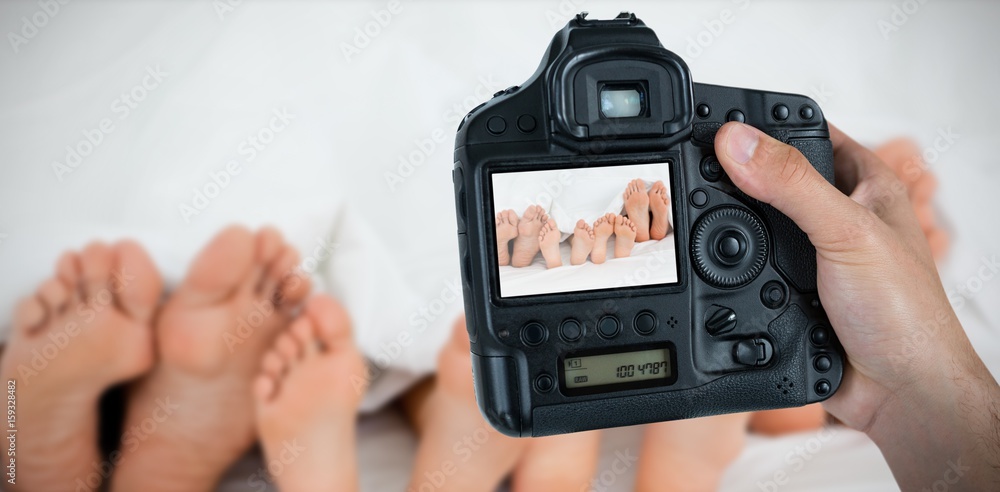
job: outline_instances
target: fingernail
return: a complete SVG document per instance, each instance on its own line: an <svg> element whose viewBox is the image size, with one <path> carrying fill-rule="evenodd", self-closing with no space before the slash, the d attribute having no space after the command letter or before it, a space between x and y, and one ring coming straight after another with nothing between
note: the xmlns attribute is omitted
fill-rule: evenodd
<svg viewBox="0 0 1000 492"><path fill-rule="evenodd" d="M759 135L755 130L748 126L743 124L738 124L731 130L727 144L727 152L729 156L739 164L745 164L751 160L759 143Z"/></svg>

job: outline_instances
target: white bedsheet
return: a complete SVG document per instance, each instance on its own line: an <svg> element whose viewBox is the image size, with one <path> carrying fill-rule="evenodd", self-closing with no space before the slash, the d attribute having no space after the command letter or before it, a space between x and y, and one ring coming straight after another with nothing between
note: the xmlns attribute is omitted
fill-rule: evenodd
<svg viewBox="0 0 1000 492"><path fill-rule="evenodd" d="M624 8L620 3L577 0L526 2L402 2L402 11L353 55L344 54L386 2L235 2L232 11L217 9L222 2L76 2L65 5L25 46L0 45L0 320L9 320L14 303L48 275L60 251L96 238L136 237L146 243L170 284L176 284L192 255L218 228L233 222L277 225L306 256L335 231L344 248L316 272L319 287L344 299L352 314L359 342L370 358L388 360L397 371L388 390L372 392L371 409L404 385L413 375L429 371L451 323L461 310L452 190L452 134L462 114L502 88L523 82L534 70L554 31L580 9L605 18ZM883 34L896 2L637 1L629 5L690 65L695 81L803 93L816 98L839 127L869 144L900 135L914 137L933 159L931 167L940 177L939 203L957 238L950 260L942 265L945 287L963 302L957 311L978 351L995 375L1000 371L1000 281L981 275L983 263L1000 252L996 191L1000 186L995 144L998 133L1000 64L983 62L983 47L1000 45L993 24L1000 13L994 2L926 2L900 26ZM868 440L845 431L780 490L891 490L891 477ZM761 490L755 483L788 466L781 458L797 437L776 441L754 441L726 479L726 490ZM243 172L199 214L185 221L178 209L233 159L243 162ZM84 162L59 181L51 167L106 116L116 127ZM239 146L283 107L295 117L251 162ZM405 446L377 446L396 460L369 458L362 467L376 479L405 484ZM169 74L124 120L111 106L137 85L151 66ZM40 9L34 0L0 3L2 32L15 32ZM412 333L412 345L398 349L393 344L404 330ZM625 478L608 490L628 490Z"/></svg>

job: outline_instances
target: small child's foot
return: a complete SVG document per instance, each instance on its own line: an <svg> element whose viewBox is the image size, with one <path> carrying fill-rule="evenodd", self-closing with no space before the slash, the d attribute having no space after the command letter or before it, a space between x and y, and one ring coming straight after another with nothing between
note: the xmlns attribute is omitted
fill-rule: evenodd
<svg viewBox="0 0 1000 492"><path fill-rule="evenodd" d="M257 426L268 469L282 492L349 491L358 489L355 435L357 409L363 393L351 381L364 380L365 364L351 337L350 322L344 309L332 298L321 296L310 300L305 311L277 341L263 359L262 372L254 384Z"/></svg>
<svg viewBox="0 0 1000 492"><path fill-rule="evenodd" d="M581 219L577 223L571 241L571 265L578 265L583 264L593 249L595 244L595 232L591 226Z"/></svg>
<svg viewBox="0 0 1000 492"><path fill-rule="evenodd" d="M640 242L644 242L650 240L650 198L647 193L644 181L640 179L635 179L629 182L623 195L627 215L636 228L636 234L635 241Z"/></svg>
<svg viewBox="0 0 1000 492"><path fill-rule="evenodd" d="M648 424L645 429L636 479L635 491L648 492L666 490L700 492L718 489L721 478L730 463L738 457L745 445L748 414L743 413Z"/></svg>
<svg viewBox="0 0 1000 492"><path fill-rule="evenodd" d="M619 215L615 217L615 224L614 228L615 234L615 258L622 258L630 256L632 250L634 246L637 233L637 229L634 223L628 218Z"/></svg>
<svg viewBox="0 0 1000 492"><path fill-rule="evenodd" d="M524 267L530 265L539 251L539 233L543 225L548 221L548 217L540 206L534 205L530 205L525 211L517 225L518 235L514 241L513 250L511 260L511 265L515 267Z"/></svg>
<svg viewBox="0 0 1000 492"><path fill-rule="evenodd" d="M652 219L650 226L650 239L656 240L660 240L664 238L671 232L670 215L671 206L669 193L663 181L657 181L651 188L648 194Z"/></svg>
<svg viewBox="0 0 1000 492"><path fill-rule="evenodd" d="M55 278L43 283L35 295L20 304L13 321L13 329L0 365L0 377L12 384L17 398L17 484L7 484L10 491L75 490L90 491L100 489L103 477L97 437L98 423L98 402L103 392L112 386L134 378L149 370L153 362L153 336L150 322L161 294L162 282L152 261L141 247L131 241L109 246L99 243L90 244L82 253L66 253L59 261Z"/></svg>
<svg viewBox="0 0 1000 492"><path fill-rule="evenodd" d="M873 152L890 167L907 188L908 195L916 215L928 241L934 259L943 259L949 248L950 240L946 231L938 225L933 206L933 198L937 185L937 180L923 159L921 150L913 141L906 139L897 139L886 143Z"/></svg>
<svg viewBox="0 0 1000 492"><path fill-rule="evenodd" d="M763 435L774 436L817 429L823 426L826 421L826 413L820 403L799 407L753 412L750 417L749 427L752 432Z"/></svg>
<svg viewBox="0 0 1000 492"><path fill-rule="evenodd" d="M607 253L607 247L609 239L614 232L616 214L609 213L604 216L597 219L593 226L595 241L591 254L591 259L594 264L602 264L606 261Z"/></svg>
<svg viewBox="0 0 1000 492"><path fill-rule="evenodd" d="M592 483L595 479L600 450L601 431L589 431L539 438L530 438L527 449L513 473L511 490L518 492L537 492L562 491L571 492L595 490Z"/></svg>
<svg viewBox="0 0 1000 492"><path fill-rule="evenodd" d="M135 436L125 435L122 440L123 453L112 481L112 491L212 491L227 468L251 447L256 437L252 387L263 354L273 346L274 338L288 326L309 290L309 280L293 273L299 261L298 253L274 229L263 229L255 234L241 227L230 227L216 236L195 259L185 279L162 308L155 329L160 361L150 374L130 391L125 429L141 429L152 418L158 418L157 432Z"/></svg>
<svg viewBox="0 0 1000 492"><path fill-rule="evenodd" d="M408 490L433 490L437 492L493 492L521 458L527 445L527 440L508 437L497 432L485 421L476 405L472 376L469 338L462 318L455 324L451 339L439 355L437 375L429 391L420 396L418 401L408 406L420 440ZM445 476L444 480L439 482L436 476Z"/></svg>
<svg viewBox="0 0 1000 492"><path fill-rule="evenodd" d="M498 265L505 266L510 264L510 241L514 239L518 236L518 224L519 220L516 214L513 210L506 210L496 214L496 229L498 256Z"/></svg>
<svg viewBox="0 0 1000 492"><path fill-rule="evenodd" d="M547 268L551 269L562 266L562 260L560 250L561 233L557 227L555 220L550 218L542 228L539 235L539 243L542 255L545 260Z"/></svg>

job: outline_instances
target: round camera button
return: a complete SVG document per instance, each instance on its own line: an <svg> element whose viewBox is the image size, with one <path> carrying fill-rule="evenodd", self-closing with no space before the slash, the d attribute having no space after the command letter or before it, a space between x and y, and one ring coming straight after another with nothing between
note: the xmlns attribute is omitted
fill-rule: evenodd
<svg viewBox="0 0 1000 492"><path fill-rule="evenodd" d="M771 309L776 309L783 305L787 295L786 287L781 283L777 281L770 281L763 286L760 294L762 303L767 307Z"/></svg>
<svg viewBox="0 0 1000 492"><path fill-rule="evenodd" d="M613 316L604 316L598 323L598 333L604 338L608 339L613 338L619 334L620 326L618 319Z"/></svg>
<svg viewBox="0 0 1000 492"><path fill-rule="evenodd" d="M543 373L536 377L534 384L536 390L540 393L544 393L548 392L552 390L554 386L554 379L549 375Z"/></svg>
<svg viewBox="0 0 1000 492"><path fill-rule="evenodd" d="M746 119L745 114L741 111L737 109L732 109L727 115L727 121L737 121L735 122L745 123Z"/></svg>
<svg viewBox="0 0 1000 492"><path fill-rule="evenodd" d="M742 248L739 240L734 236L730 235L722 238L718 243L717 248L720 255L728 259L732 259L737 258Z"/></svg>
<svg viewBox="0 0 1000 492"><path fill-rule="evenodd" d="M560 325L560 335L566 342L574 342L582 338L584 330L582 325L577 321L573 319L567 319Z"/></svg>
<svg viewBox="0 0 1000 492"><path fill-rule="evenodd" d="M707 104L701 103L696 107L697 115L701 118L708 118L711 113L711 108Z"/></svg>
<svg viewBox="0 0 1000 492"><path fill-rule="evenodd" d="M491 116L487 121L487 130L492 134L498 136L502 134L506 131L507 125L506 121L503 117L499 116Z"/></svg>
<svg viewBox="0 0 1000 492"><path fill-rule="evenodd" d="M810 339L814 345L819 346L824 346L829 342L830 336L828 329L822 326L817 326L812 329L810 335Z"/></svg>
<svg viewBox="0 0 1000 492"><path fill-rule="evenodd" d="M815 116L814 110L811 106L805 105L800 108L799 112L799 116L804 120L810 120Z"/></svg>
<svg viewBox="0 0 1000 492"><path fill-rule="evenodd" d="M704 179L711 182L715 182L722 178L724 172L720 163L716 157L711 155L706 157L700 162L699 171Z"/></svg>
<svg viewBox="0 0 1000 492"><path fill-rule="evenodd" d="M822 354L815 357L813 363L814 368L820 373L824 373L830 370L832 366L832 361L830 357L826 354Z"/></svg>
<svg viewBox="0 0 1000 492"><path fill-rule="evenodd" d="M690 197L690 201L692 205L698 208L703 208L709 203L709 197L706 191L700 189L696 189L691 193Z"/></svg>
<svg viewBox="0 0 1000 492"><path fill-rule="evenodd" d="M832 388L829 382L825 380L821 380L816 383L814 388L817 395L822 396L826 396L831 392Z"/></svg>
<svg viewBox="0 0 1000 492"><path fill-rule="evenodd" d="M651 312L642 312L637 315L634 320L634 327L637 333L644 335L649 335L656 329L656 317Z"/></svg>
<svg viewBox="0 0 1000 492"><path fill-rule="evenodd" d="M783 121L787 120L790 114L789 108L783 104L776 104L772 110L772 115L776 121Z"/></svg>
<svg viewBox="0 0 1000 492"><path fill-rule="evenodd" d="M519 117L517 121L517 126L520 131L525 134L532 133L536 128L537 124L535 119L532 115L524 114Z"/></svg>
<svg viewBox="0 0 1000 492"><path fill-rule="evenodd" d="M545 341L547 337L547 331L544 326L536 322L525 324L521 331L521 339L526 345L533 346L539 345Z"/></svg>

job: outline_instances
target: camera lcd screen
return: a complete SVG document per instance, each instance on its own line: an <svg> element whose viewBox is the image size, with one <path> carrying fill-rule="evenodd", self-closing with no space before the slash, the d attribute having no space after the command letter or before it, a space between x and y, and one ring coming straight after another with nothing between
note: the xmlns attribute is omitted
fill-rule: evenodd
<svg viewBox="0 0 1000 492"><path fill-rule="evenodd" d="M492 194L500 295L504 298L678 283L678 279L670 165L666 163L645 164L514 172L497 172L492 174Z"/></svg>
<svg viewBox="0 0 1000 492"><path fill-rule="evenodd" d="M563 362L564 387L569 389L622 384L653 380L669 380L672 376L671 354L668 348L632 352L567 358Z"/></svg>

